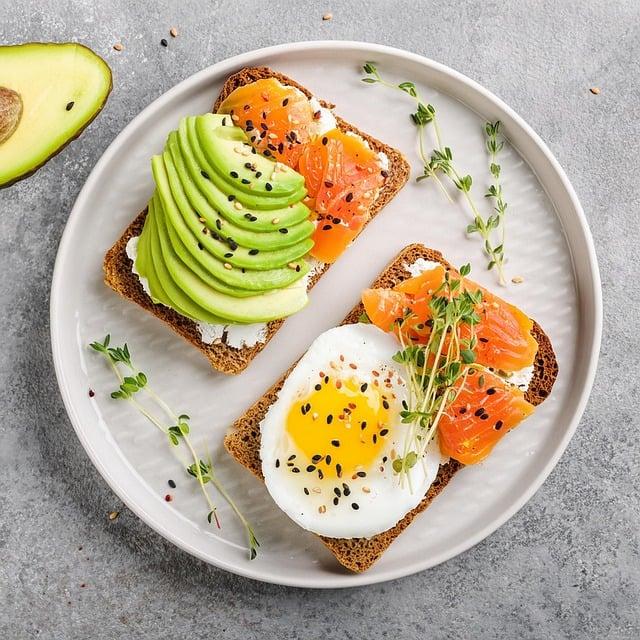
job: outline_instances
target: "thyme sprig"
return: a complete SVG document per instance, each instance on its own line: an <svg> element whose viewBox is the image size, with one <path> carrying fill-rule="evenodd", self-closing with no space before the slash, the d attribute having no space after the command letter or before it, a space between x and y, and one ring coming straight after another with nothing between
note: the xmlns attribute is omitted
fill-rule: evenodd
<svg viewBox="0 0 640 640"><path fill-rule="evenodd" d="M432 124L439 149L442 148L440 127L436 115L435 107L431 104L424 102L420 96L414 83L409 81L396 84L391 83L383 79L373 63L368 62L363 65L363 71L369 75L361 80L366 84L379 84L387 88L400 91L415 99L416 111L410 114L411 119L418 130L418 150L423 166L424 174L416 179L419 181L427 177L432 178L436 183L447 200L453 202L451 197L439 178L435 170L431 169L430 160L425 148L425 130L428 125Z"/></svg>
<svg viewBox="0 0 640 640"><path fill-rule="evenodd" d="M441 131L434 106L422 100L413 82L391 83L383 78L374 64L367 61L362 67L367 76L361 80L368 84L379 84L387 88L400 91L410 96L415 101L416 111L410 114L412 121L418 128L419 153L423 166L423 173L417 178L417 182L429 178L434 179L448 201L453 202L450 196L439 177L439 173L446 176L463 195L473 217L473 222L467 226L466 230L468 234L478 233L483 241L483 248L488 258L487 268L496 270L500 285L506 285L504 273L504 213L507 207L502 194L502 188L499 182L500 168L496 161L497 155L505 143L497 138L501 127L500 122L485 124L486 143L490 156L490 169L495 181L490 187L486 195L495 199L494 213L486 219L482 216L476 204L471 191L473 180L471 175L460 172L456 166L451 148L444 145ZM433 124L436 145L428 156L425 150L424 133L427 124ZM501 226L501 240L498 245L493 242L492 231Z"/></svg>
<svg viewBox="0 0 640 640"><path fill-rule="evenodd" d="M196 479L208 506L207 520L211 525L213 521L220 528L216 507L207 488L209 482L219 492L232 509L243 525L247 535L250 560L257 556L259 543L251 526L227 492L217 477L210 456L205 461L198 456L189 436L190 432L190 418L186 413L178 414L150 387L147 375L136 367L132 361L129 349L126 343L121 347L110 346L110 335L107 335L102 342L96 341L90 344L91 348L105 357L118 381L119 387L110 394L113 399L121 399L129 402L167 438L171 446L178 447L183 444L193 462L186 467L186 472ZM168 419L169 425L149 410L138 398L144 393L155 402ZM122 367L127 375L123 375Z"/></svg>
<svg viewBox="0 0 640 640"><path fill-rule="evenodd" d="M476 359L475 351L477 340L474 327L480 320L475 307L482 302L482 293L480 289L473 291L465 288L464 279L472 270L468 264L459 268L460 278L451 277L450 272L446 271L443 282L433 294L429 302L429 317L421 319L409 310L396 324L396 331L402 347L392 358L404 366L407 375L409 395L400 414L403 423L410 425L405 434L403 452L392 463L393 471L399 475L402 484L406 478L412 491L410 470L423 459L427 448L435 434L442 417L461 391ZM426 344L413 344L408 338L404 329L417 323L431 327Z"/></svg>

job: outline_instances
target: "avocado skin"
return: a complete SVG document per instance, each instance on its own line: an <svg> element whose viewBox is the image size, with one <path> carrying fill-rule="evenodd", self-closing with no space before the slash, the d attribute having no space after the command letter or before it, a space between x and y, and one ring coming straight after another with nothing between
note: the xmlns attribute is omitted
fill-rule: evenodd
<svg viewBox="0 0 640 640"><path fill-rule="evenodd" d="M37 164L19 175L14 177L8 181L0 184L0 189L8 188L18 182L31 176L36 172L50 160L66 148L66 146L78 138L100 113L106 104L113 87L113 78L111 70L107 62L100 56L87 46L80 43L67 42L63 43L43 42L29 42L16 45L0 45L0 54L2 49L9 48L25 48L34 46L43 47L76 46L86 50L96 57L98 61L102 64L108 77L109 83L102 102L98 104L97 108L93 114L61 145L56 148L45 158Z"/></svg>

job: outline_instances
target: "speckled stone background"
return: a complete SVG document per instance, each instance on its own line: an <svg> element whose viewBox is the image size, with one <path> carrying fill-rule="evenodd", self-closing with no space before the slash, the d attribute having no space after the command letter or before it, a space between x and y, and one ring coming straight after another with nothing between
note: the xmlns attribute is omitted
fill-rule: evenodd
<svg viewBox="0 0 640 640"><path fill-rule="evenodd" d="M466 2L418 1L279 0L231 2L216 0L148 2L30 1L0 0L0 44L36 40L76 40L89 45L106 58L114 71L115 87L106 109L82 137L31 178L0 194L0 638L257 638L640 638L640 527L638 418L640 309L637 268L640 221L640 3L609 0L576 2L475 0ZM581 199L593 231L601 267L605 301L605 331L597 382L583 421L555 471L526 507L481 545L439 567L393 583L344 591L307 591L272 586L237 577L198 562L162 540L122 506L92 466L72 430L59 397L50 354L48 309L50 281L58 243L72 204L94 164L118 132L148 103L178 82L204 66L249 49L300 38L369 40L405 48L441 61L479 81L516 109L543 137L566 170ZM113 523L105 515L113 509L122 513ZM177 40L167 36L172 25L180 31ZM119 54L111 46L120 40L126 48ZM322 14L332 11L333 20L322 22ZM170 40L168 50L159 45L163 36Z"/></svg>

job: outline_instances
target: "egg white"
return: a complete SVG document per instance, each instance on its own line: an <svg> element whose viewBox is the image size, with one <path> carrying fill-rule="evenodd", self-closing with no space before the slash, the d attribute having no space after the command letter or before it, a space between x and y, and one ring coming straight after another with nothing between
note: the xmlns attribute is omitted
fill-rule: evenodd
<svg viewBox="0 0 640 640"><path fill-rule="evenodd" d="M444 462L436 439L431 442L424 457L409 471L410 483L393 472L391 463L392 451L402 453L407 425L402 424L399 414L393 416L380 457L387 456L388 460L381 472L379 460L369 468L363 467L366 477L325 478L320 481L314 474L292 473L285 463L291 454L302 455L286 431L287 416L291 406L299 399L308 395L318 380L320 372L330 372L331 376L342 375L346 378L355 375L360 382L374 384L373 370L385 376L393 372L391 392L396 395L398 405L408 396L401 366L391 360L399 348L395 337L370 324L354 324L334 328L322 334L316 339L288 377L260 425L262 470L267 488L277 505L293 520L303 528L323 536L341 538L371 537L391 528L419 504L436 477L440 464ZM333 503L335 486L339 488L342 494L337 507ZM345 497L343 483L347 483L349 495ZM350 369L348 363L356 363L357 370Z"/></svg>

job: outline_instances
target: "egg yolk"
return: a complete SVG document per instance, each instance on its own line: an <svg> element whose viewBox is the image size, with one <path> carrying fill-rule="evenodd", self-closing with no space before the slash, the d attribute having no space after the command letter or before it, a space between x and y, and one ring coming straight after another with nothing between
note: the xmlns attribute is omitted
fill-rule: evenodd
<svg viewBox="0 0 640 640"><path fill-rule="evenodd" d="M304 465L296 455L295 468L303 472L317 473L319 478L340 478L344 474L351 475L379 463L380 452L389 433L390 418L397 413L396 399L391 390L383 390L374 384L359 381L355 376L347 379L324 376L318 380L310 394L296 401L290 408L286 423L286 430L297 449L306 459Z"/></svg>

